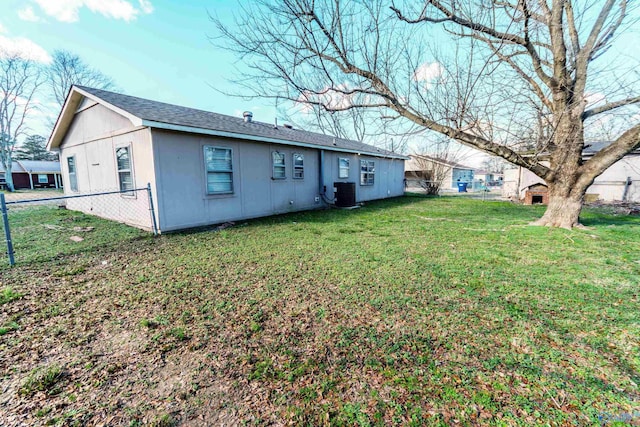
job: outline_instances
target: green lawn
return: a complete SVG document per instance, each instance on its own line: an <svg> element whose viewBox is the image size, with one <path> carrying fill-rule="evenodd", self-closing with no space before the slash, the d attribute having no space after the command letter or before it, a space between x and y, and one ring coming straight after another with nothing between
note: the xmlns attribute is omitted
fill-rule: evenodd
<svg viewBox="0 0 640 427"><path fill-rule="evenodd" d="M582 219L588 229L571 231L527 226L543 208L451 197L432 198L408 197L368 204L361 209L307 212L244 222L222 231L202 230L153 238L134 229L71 212L43 208L13 212L18 266L0 269L0 424L128 425L387 425L624 425L640 423L640 218L587 209ZM76 224L95 227L80 244L67 240ZM17 236L30 226L32 244ZM42 254L33 249L36 241L47 248ZM33 226L44 221L61 229ZM26 218L30 215L43 215L41 221Z"/></svg>

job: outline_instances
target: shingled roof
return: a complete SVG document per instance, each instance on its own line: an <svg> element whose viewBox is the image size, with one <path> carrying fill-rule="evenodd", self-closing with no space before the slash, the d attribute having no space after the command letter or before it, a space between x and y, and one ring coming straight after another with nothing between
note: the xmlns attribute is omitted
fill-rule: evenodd
<svg viewBox="0 0 640 427"><path fill-rule="evenodd" d="M51 174L60 173L60 161L17 160L12 161L12 173L34 173ZM0 162L0 172L5 172L4 166Z"/></svg>
<svg viewBox="0 0 640 427"><path fill-rule="evenodd" d="M156 128L195 133L200 133L275 143L298 145L302 144L334 151L354 152L376 156L406 159L403 155L374 147L360 142L331 136L303 130L254 121L247 122L242 118L160 102L103 90L81 86L74 86L71 90L49 142L50 147L54 148L58 146L62 139L61 135L56 135L63 115L70 99L75 93L90 98L133 116L141 121L140 125Z"/></svg>

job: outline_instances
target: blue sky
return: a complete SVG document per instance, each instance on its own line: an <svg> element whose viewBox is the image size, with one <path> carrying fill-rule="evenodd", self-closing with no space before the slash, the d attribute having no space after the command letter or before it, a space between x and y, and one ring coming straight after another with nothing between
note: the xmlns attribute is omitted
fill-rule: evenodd
<svg viewBox="0 0 640 427"><path fill-rule="evenodd" d="M231 0L0 0L0 50L13 50L28 51L34 59L46 63L50 53L57 49L64 49L79 55L85 62L112 78L121 92L137 96L237 116L249 109L258 121L273 122L277 112L272 101L247 100L223 94L215 90L234 92L239 90L227 81L235 76L235 66L241 67L234 55L215 46L209 38L215 35L215 28L208 15L215 14L228 24L232 24L237 2ZM629 57L628 63L637 64L636 54L629 47L639 45L640 39L637 28L619 35L620 39L606 55L610 57ZM48 100L42 95L43 111L31 121L31 132L48 136L47 119L57 116L58 111L47 107ZM462 163L479 163L483 156L471 156Z"/></svg>
<svg viewBox="0 0 640 427"><path fill-rule="evenodd" d="M216 14L231 23L235 1L201 0L185 1L163 0L1 0L0 5L0 46L13 45L34 50L34 56L46 62L46 55L57 49L65 49L77 54L87 63L113 78L119 90L131 95L233 115L237 115L246 110L251 110L256 120L271 122L275 116L275 109L270 106L224 95L213 89L232 90L226 79L233 78L235 59L233 55L214 46L209 39L216 32L208 14ZM43 129L43 125L33 125L34 131Z"/></svg>

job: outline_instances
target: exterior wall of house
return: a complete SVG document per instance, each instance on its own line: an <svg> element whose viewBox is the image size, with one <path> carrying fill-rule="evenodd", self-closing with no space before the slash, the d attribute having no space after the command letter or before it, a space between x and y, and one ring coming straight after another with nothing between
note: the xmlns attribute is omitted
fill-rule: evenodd
<svg viewBox="0 0 640 427"><path fill-rule="evenodd" d="M318 208L322 206L318 191L319 159L317 150L244 141L233 139L154 130L152 131L157 180L158 196L159 226L162 231L167 231L288 212ZM207 195L204 146L232 149L233 194ZM272 155L275 151L285 155L286 179L273 179ZM293 179L293 153L304 155L304 179Z"/></svg>
<svg viewBox="0 0 640 427"><path fill-rule="evenodd" d="M311 148L304 148L158 130L153 129L152 134L157 181L158 193L159 228L163 231L167 231L296 211L315 209L326 206L321 197L319 181L320 169L320 150ZM356 201L363 201L403 195L404 191L403 173L404 167L403 161L325 151L323 174L328 198L333 199L333 182L356 182ZM233 194L207 195L204 151L206 146L232 149ZM360 159L374 160L375 164L375 177L373 186L360 186ZM272 153L277 152L285 155L286 179L273 179ZM304 179L293 179L293 153L304 155ZM341 157L350 159L349 178L338 179L338 160Z"/></svg>
<svg viewBox="0 0 640 427"><path fill-rule="evenodd" d="M640 155L629 155L615 163L596 179L587 191L587 194L593 194L597 199L606 201L621 200L640 202ZM626 197L625 192L626 183L628 178L631 178L631 184L626 191Z"/></svg>
<svg viewBox="0 0 640 427"><path fill-rule="evenodd" d="M133 127L131 121L122 115L118 114L99 104L95 104L82 110L82 103L80 111L75 114L74 119L68 130L63 142L61 145L68 147L85 143L94 139L107 137L110 133Z"/></svg>
<svg viewBox="0 0 640 427"><path fill-rule="evenodd" d="M41 174L35 173L33 174L33 178L34 186L37 187L44 188L44 187L48 188L55 187L55 178L54 174ZM39 176L37 175L46 175L47 177L47 182L42 184L39 180Z"/></svg>
<svg viewBox="0 0 640 427"><path fill-rule="evenodd" d="M134 188L144 188L150 182L155 193L155 181L150 133L148 129L135 129L129 120L99 105L95 105L76 114L73 122L60 147L60 157L64 191L66 195L84 194L119 190L119 183L115 150L121 146L130 146L133 172ZM146 192L136 192L133 196L122 194L66 199L66 208L115 220L143 228L150 228L151 224L148 208L148 198ZM67 158L75 156L77 191L71 190Z"/></svg>
<svg viewBox="0 0 640 427"><path fill-rule="evenodd" d="M474 173L472 169L453 168L451 181L449 181L452 189L456 189L457 191L457 186L458 182L472 183L474 178Z"/></svg>
<svg viewBox="0 0 640 427"><path fill-rule="evenodd" d="M333 190L333 186L335 182L355 182L356 201L361 202L391 197L396 197L404 194L404 161L397 159L389 159L370 156L336 152L324 150L324 168L323 172L324 184L326 187L326 194L329 200L334 197ZM373 161L375 166L374 181L374 185L361 185L361 168L360 160ZM349 174L348 178L339 178L339 159L345 159L349 159Z"/></svg>
<svg viewBox="0 0 640 427"><path fill-rule="evenodd" d="M156 221L161 232L290 212L326 207L320 193L320 149L306 148L154 129L134 127L131 121L98 104L85 103L81 104L60 146L60 159L65 194L71 195L115 191L119 189L116 149L122 146L130 146L135 189L151 184L156 210ZM330 152L325 151L323 174L328 196L333 197L333 183L339 181L352 181L356 183L357 202L402 195L404 191L404 161ZM146 192L138 192L134 195L120 194L75 198L66 200L67 208L145 228L151 226ZM207 195L207 175L205 167L205 146L228 148L232 149L233 179L233 192L228 194ZM375 161L374 186L360 186L360 158ZM277 151L285 156L286 179L274 179L273 174L272 153ZM293 154L304 154L304 178L293 179ZM349 157L350 171L348 179L338 179L338 157ZM77 190L71 190L68 161L71 156L75 158Z"/></svg>
<svg viewBox="0 0 640 427"><path fill-rule="evenodd" d="M625 188L628 176L631 178L631 184L626 191L626 201L636 202L640 202L640 155L629 155L614 164L595 180L593 184L588 188L586 194L595 199L606 201L621 201L625 196ZM526 189L535 184L546 184L543 180L528 170L521 168L505 170L504 178L503 196L512 198L523 199L525 196Z"/></svg>
<svg viewBox="0 0 640 427"><path fill-rule="evenodd" d="M29 174L24 172L20 172L16 173L12 173L12 175L15 189L31 189L31 184ZM55 174L47 174L47 183L40 183L38 179L39 174L34 172L32 176L34 188L55 188Z"/></svg>
<svg viewBox="0 0 640 427"><path fill-rule="evenodd" d="M441 190L451 190L453 189L457 191L457 183L455 187L453 185L454 178L453 180L453 170L452 168L448 168L443 175L443 177L441 185Z"/></svg>
<svg viewBox="0 0 640 427"><path fill-rule="evenodd" d="M13 172L12 175L13 180L14 188L19 189L27 189L31 188L30 183L29 176L28 174L23 172L17 173Z"/></svg>

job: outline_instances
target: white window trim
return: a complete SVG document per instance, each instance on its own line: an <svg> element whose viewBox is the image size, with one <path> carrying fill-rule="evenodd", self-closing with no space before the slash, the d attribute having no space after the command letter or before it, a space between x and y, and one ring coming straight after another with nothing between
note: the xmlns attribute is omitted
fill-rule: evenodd
<svg viewBox="0 0 640 427"><path fill-rule="evenodd" d="M38 173L38 184L47 184L49 183L48 174L42 174ZM44 177L44 180L40 179L43 177Z"/></svg>
<svg viewBox="0 0 640 427"><path fill-rule="evenodd" d="M338 178L341 179L348 179L350 175L350 158L340 157L338 159ZM348 163L347 164L346 168L341 167L341 161L344 160ZM346 170L346 176L343 176L342 172L344 171L342 170Z"/></svg>
<svg viewBox="0 0 640 427"><path fill-rule="evenodd" d="M360 186L375 186L375 160L368 160L360 159ZM362 171L363 162L365 162L367 167L367 171ZM371 174L371 183L369 183L366 177ZM365 178L363 181L363 174Z"/></svg>
<svg viewBox="0 0 640 427"><path fill-rule="evenodd" d="M275 180L285 180L287 179L286 170L286 157L285 153L282 153L278 151L272 151L271 153L272 171L272 179ZM285 171L282 177L276 177L276 168L281 168ZM282 156L282 164L280 164L276 165L274 157L276 154L280 156Z"/></svg>
<svg viewBox="0 0 640 427"><path fill-rule="evenodd" d="M69 190L72 192L79 192L78 188L77 160L75 155L70 156L66 157L66 165L68 174L69 182ZM75 182L75 187L72 182L71 177L72 173L69 168L69 159L73 159L74 170L73 175Z"/></svg>
<svg viewBox="0 0 640 427"><path fill-rule="evenodd" d="M300 153L293 153L292 156L292 170L293 170L292 174L292 178L298 180L303 180L304 178L304 154ZM296 156L300 156L302 161L302 165L300 166L296 166ZM297 170L301 171L301 176L299 177L296 176L296 172Z"/></svg>
<svg viewBox="0 0 640 427"><path fill-rule="evenodd" d="M118 184L118 190L124 192L120 193L120 197L136 198L136 191L133 191L136 187L135 183L134 166L133 152L131 143L116 145L114 152L116 171L116 176ZM117 151L121 148L125 148L128 150L129 160L129 168L127 171L126 169L120 170L118 164ZM120 172L128 172L131 174L132 190L122 190L122 184L120 180Z"/></svg>
<svg viewBox="0 0 640 427"><path fill-rule="evenodd" d="M234 159L233 148L229 147L218 146L210 145L203 145L203 151L202 149L203 156L204 178L205 189L205 193L207 197L226 196L233 195L235 188L234 181L235 181L233 165L234 163ZM207 158L206 153L207 149L214 149L226 150L230 152L231 160L231 170L223 170L209 171L206 158ZM231 191L222 191L210 192L208 188L208 174L211 173L229 173L231 177Z"/></svg>

